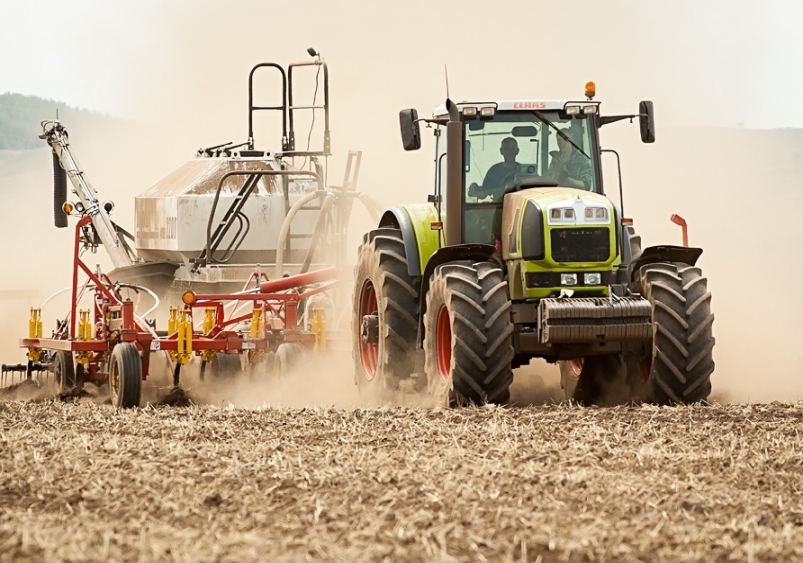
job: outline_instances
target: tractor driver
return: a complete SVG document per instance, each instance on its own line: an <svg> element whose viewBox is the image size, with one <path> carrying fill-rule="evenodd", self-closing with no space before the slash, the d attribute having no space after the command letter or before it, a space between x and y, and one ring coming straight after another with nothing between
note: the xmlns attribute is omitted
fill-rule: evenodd
<svg viewBox="0 0 803 563"><path fill-rule="evenodd" d="M507 188L512 187L518 175L519 169L519 164L516 160L519 150L517 140L512 137L506 137L501 141L500 152L503 157L503 161L493 165L486 174L481 186L474 182L468 187L468 195L480 199L493 195L493 202L501 202Z"/></svg>
<svg viewBox="0 0 803 563"><path fill-rule="evenodd" d="M552 160L547 171L547 177L557 180L560 185L591 191L593 183L592 173L589 159L579 150L575 147L577 137L571 129L566 128L557 132L558 151L551 151Z"/></svg>

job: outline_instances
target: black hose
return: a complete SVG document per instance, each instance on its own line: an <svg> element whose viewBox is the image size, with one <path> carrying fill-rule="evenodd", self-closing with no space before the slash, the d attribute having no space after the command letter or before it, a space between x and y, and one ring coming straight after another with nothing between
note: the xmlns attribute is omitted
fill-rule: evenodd
<svg viewBox="0 0 803 563"><path fill-rule="evenodd" d="M52 153L53 165L54 189L54 223L57 228L64 228L68 227L68 215L62 210L63 206L67 199L67 183L66 172L61 166L58 156L54 150Z"/></svg>

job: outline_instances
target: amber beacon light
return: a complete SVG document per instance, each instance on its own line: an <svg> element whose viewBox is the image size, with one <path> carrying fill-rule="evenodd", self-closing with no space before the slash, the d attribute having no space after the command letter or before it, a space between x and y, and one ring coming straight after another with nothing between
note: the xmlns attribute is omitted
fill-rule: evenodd
<svg viewBox="0 0 803 563"><path fill-rule="evenodd" d="M585 86L585 94L588 99L593 99L596 93L596 89L595 82L593 81L588 81Z"/></svg>

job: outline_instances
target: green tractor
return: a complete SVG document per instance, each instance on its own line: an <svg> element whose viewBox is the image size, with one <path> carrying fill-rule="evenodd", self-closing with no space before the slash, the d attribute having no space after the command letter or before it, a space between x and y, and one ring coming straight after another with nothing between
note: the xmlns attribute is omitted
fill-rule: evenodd
<svg viewBox="0 0 803 563"><path fill-rule="evenodd" d="M702 249L667 245L644 248L622 209L604 195L599 128L622 119L638 120L643 143L655 142L653 102L640 102L638 114L603 116L590 82L581 101L528 100L446 103L435 110L432 118L419 118L414 108L399 112L404 150L419 150L422 120L434 133L434 191L427 203L396 206L384 212L377 228L366 234L359 251L354 290L353 349L357 386L386 398L405 389L428 394L439 406L508 402L514 369L537 357L559 364L565 396L583 404L611 404L637 401L682 405L707 399L711 391L710 377L714 369L711 300L706 281L696 264ZM623 202L619 173L619 202Z"/></svg>

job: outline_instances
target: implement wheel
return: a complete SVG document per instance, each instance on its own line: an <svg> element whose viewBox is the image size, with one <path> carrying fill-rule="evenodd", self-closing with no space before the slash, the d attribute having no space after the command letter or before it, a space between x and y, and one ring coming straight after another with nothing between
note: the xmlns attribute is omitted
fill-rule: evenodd
<svg viewBox="0 0 803 563"><path fill-rule="evenodd" d="M380 228L366 234L359 253L355 279L352 326L355 381L361 392L369 392L381 398L398 391L401 382L409 380L416 367L415 353L418 324L420 278L409 275L407 258L400 229Z"/></svg>
<svg viewBox="0 0 803 563"><path fill-rule="evenodd" d="M297 343L286 342L278 346L275 356L273 371L275 376L281 378L286 376L295 368L299 361L302 353L301 348Z"/></svg>
<svg viewBox="0 0 803 563"><path fill-rule="evenodd" d="M655 263L642 266L634 284L634 291L641 293L651 302L653 311L653 339L642 358L628 357L628 380L644 380L643 396L645 401L661 404L685 404L706 400L711 392L710 377L714 370L713 349L715 342L712 332L714 315L711 311L711 294L707 289L707 279L703 277L700 269L681 263Z"/></svg>
<svg viewBox="0 0 803 563"><path fill-rule="evenodd" d="M141 396L142 376L141 358L139 352L133 343L120 343L113 348L109 365L109 387L113 406L124 408L131 408L139 406Z"/></svg>
<svg viewBox="0 0 803 563"><path fill-rule="evenodd" d="M508 297L508 286L498 265L490 262L455 262L438 266L433 275L427 297L427 307L424 320L425 329L424 344L428 393L438 406L494 403L503 404L510 398L509 387L513 378L511 364L514 354L512 342L513 326L510 316L511 303Z"/></svg>
<svg viewBox="0 0 803 563"><path fill-rule="evenodd" d="M235 378L242 370L240 355L234 354L216 353L212 359L208 363L207 371L214 377L220 379L224 379Z"/></svg>
<svg viewBox="0 0 803 563"><path fill-rule="evenodd" d="M54 389L57 395L69 392L76 386L76 381L75 368L72 353L65 351L57 351L54 356L53 361L53 383Z"/></svg>

